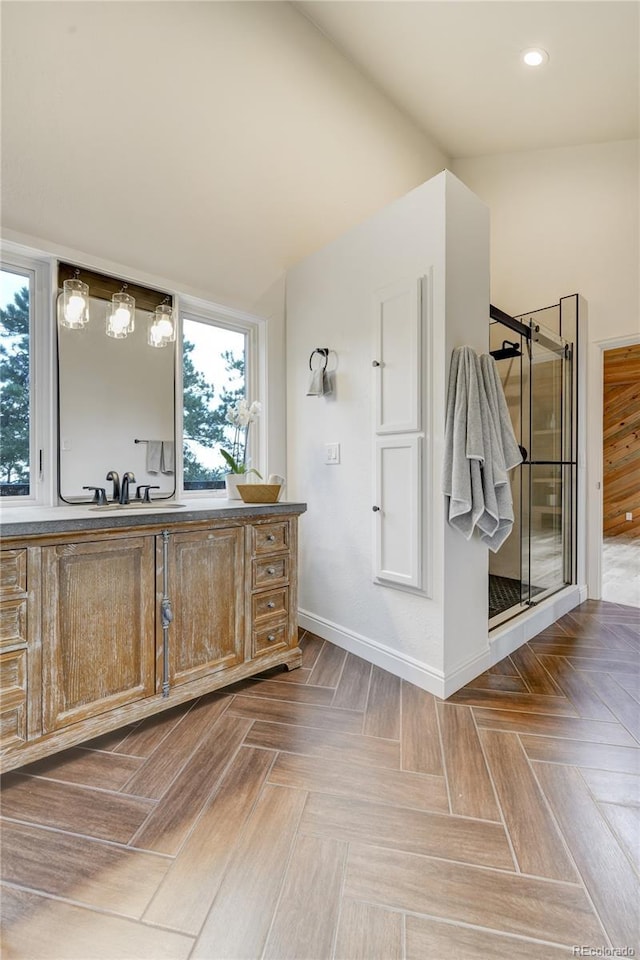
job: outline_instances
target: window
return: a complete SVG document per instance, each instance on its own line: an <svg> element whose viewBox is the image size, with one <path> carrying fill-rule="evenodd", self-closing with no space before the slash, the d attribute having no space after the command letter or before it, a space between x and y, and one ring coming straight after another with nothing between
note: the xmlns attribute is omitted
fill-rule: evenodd
<svg viewBox="0 0 640 960"><path fill-rule="evenodd" d="M34 459L32 445L33 398L32 355L32 311L34 280L33 272L3 265L0 276L0 492L3 497L32 497Z"/></svg>
<svg viewBox="0 0 640 960"><path fill-rule="evenodd" d="M46 469L45 457L50 431L51 406L49 364L52 337L50 328L48 299L49 269L46 262L17 254L5 253L0 269L0 494L3 504L43 502L51 496L44 479L50 483L51 471Z"/></svg>
<svg viewBox="0 0 640 960"><path fill-rule="evenodd" d="M227 323L219 320L193 314L182 314L183 486L185 491L208 490L222 490L228 467L221 453L221 448L231 453L235 430L227 418L228 411L241 399L255 400L253 359L255 332L251 327ZM248 437L247 451L240 443L240 458L246 457L247 468L257 462L257 430Z"/></svg>

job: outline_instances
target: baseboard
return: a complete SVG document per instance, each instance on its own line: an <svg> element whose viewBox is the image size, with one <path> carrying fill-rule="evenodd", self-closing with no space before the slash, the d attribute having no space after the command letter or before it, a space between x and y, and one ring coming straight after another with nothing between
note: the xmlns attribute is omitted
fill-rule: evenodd
<svg viewBox="0 0 640 960"><path fill-rule="evenodd" d="M587 599L587 585L574 585L568 587L517 617L492 631L488 637L488 648L445 673L379 642L304 610L298 610L298 624L304 629L419 687L440 698L445 699L540 632Z"/></svg>
<svg viewBox="0 0 640 960"><path fill-rule="evenodd" d="M445 679L442 672L428 665L375 640L365 637L326 619L302 610L298 610L298 622L301 627L383 669L441 698L445 698Z"/></svg>
<svg viewBox="0 0 640 960"><path fill-rule="evenodd" d="M486 670L492 665L491 652L488 647L479 654L462 663L445 673L444 682L444 694L445 698L450 696Z"/></svg>
<svg viewBox="0 0 640 960"><path fill-rule="evenodd" d="M587 585L572 585L543 601L537 606L492 631L489 636L490 664L495 664L511 653L587 599Z"/></svg>

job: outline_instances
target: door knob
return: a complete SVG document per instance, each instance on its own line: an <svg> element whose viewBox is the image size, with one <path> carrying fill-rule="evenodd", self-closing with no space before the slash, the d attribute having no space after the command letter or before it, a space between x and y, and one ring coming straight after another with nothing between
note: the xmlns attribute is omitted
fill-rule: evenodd
<svg viewBox="0 0 640 960"><path fill-rule="evenodd" d="M375 504L372 508L373 512L380 512L381 508L379 506L375 506Z"/></svg>

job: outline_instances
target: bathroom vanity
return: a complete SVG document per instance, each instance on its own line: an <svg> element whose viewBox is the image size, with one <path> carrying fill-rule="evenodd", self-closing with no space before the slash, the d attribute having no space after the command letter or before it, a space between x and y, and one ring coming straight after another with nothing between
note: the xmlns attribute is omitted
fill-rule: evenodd
<svg viewBox="0 0 640 960"><path fill-rule="evenodd" d="M301 660L297 624L297 520L307 507L300 503L230 505L228 500L207 500L179 509L161 503L125 510L86 507L12 508L3 515L0 567L0 742L3 770L9 770L276 666L299 667Z"/></svg>

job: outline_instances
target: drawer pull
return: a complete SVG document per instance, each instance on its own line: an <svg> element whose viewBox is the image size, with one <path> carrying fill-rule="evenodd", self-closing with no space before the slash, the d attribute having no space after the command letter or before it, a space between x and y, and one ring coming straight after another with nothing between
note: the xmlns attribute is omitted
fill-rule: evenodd
<svg viewBox="0 0 640 960"><path fill-rule="evenodd" d="M276 571L274 567L268 567L266 571L267 574L270 575L274 575Z"/></svg>
<svg viewBox="0 0 640 960"><path fill-rule="evenodd" d="M271 609L275 608L276 605L274 601L269 601L267 604L267 608Z"/></svg>
<svg viewBox="0 0 640 960"><path fill-rule="evenodd" d="M266 536L267 541L272 542L276 539L274 534L270 534Z"/></svg>
<svg viewBox="0 0 640 960"><path fill-rule="evenodd" d="M271 634L267 636L267 640L269 643L273 643L277 638L275 634Z"/></svg>

